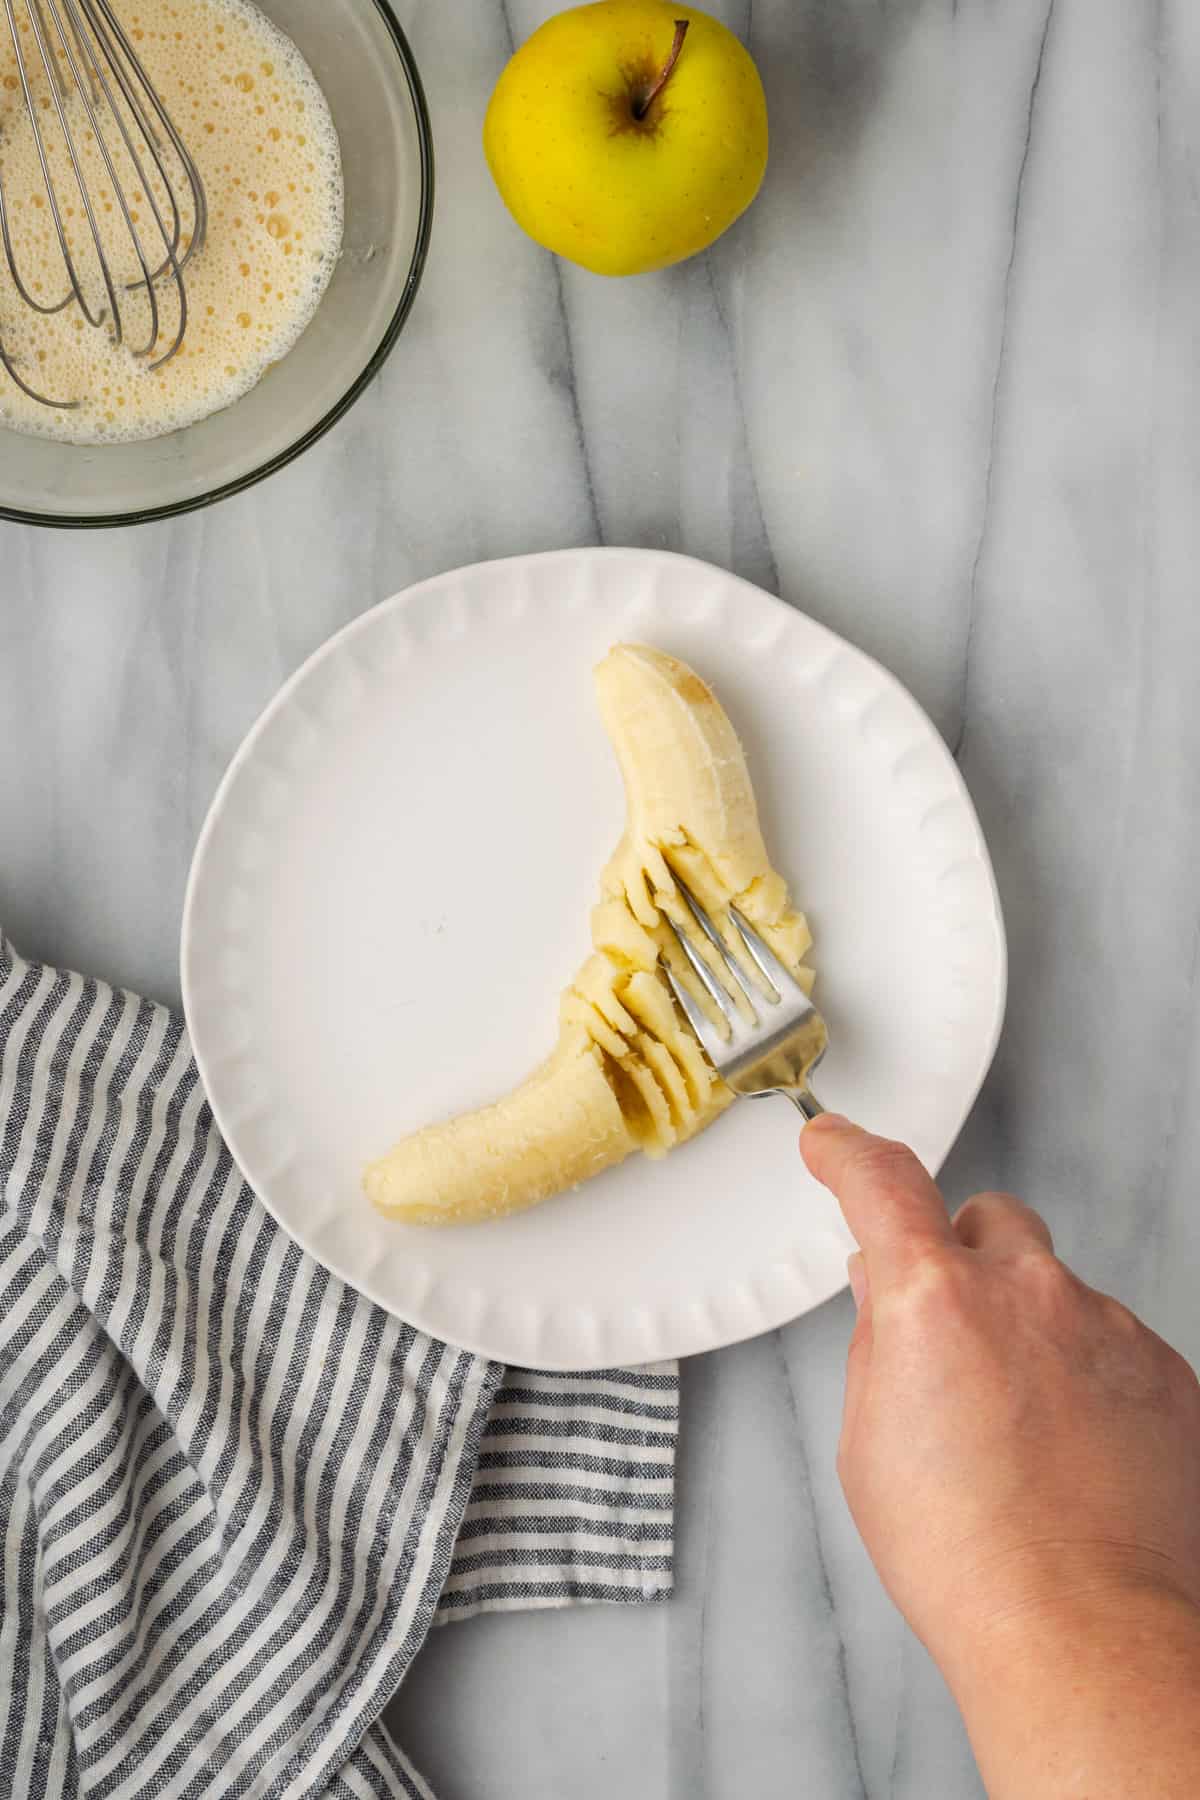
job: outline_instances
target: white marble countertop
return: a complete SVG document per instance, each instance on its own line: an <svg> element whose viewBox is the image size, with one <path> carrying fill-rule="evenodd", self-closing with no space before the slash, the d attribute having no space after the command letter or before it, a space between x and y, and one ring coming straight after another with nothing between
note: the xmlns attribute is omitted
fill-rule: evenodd
<svg viewBox="0 0 1200 1800"><path fill-rule="evenodd" d="M241 498L176 524L75 537L0 526L0 916L20 947L174 999L181 896L196 831L227 757L276 685L330 630L413 578L482 557L594 541L675 547L728 566L805 608L891 665L927 707L960 758L993 848L1011 932L1012 1004L1001 1055L946 1177L954 1197L979 1184L1016 1187L1047 1212L1064 1253L1200 1361L1197 945L1200 932L1200 9L1187 0L731 0L716 6L758 56L772 109L772 167L756 208L710 255L664 274L612 285L555 263L520 237L495 198L477 143L483 104L510 46L553 8L542 0L401 0L431 97L440 181L433 251L418 305L386 373L340 427L293 468ZM844 1510L832 1468L849 1305L841 1300L774 1337L696 1361L686 1369L677 1598L669 1607L473 1621L437 1635L396 1707L403 1739L447 1800L695 1800L961 1799L981 1792L959 1722L935 1672L883 1600Z"/></svg>

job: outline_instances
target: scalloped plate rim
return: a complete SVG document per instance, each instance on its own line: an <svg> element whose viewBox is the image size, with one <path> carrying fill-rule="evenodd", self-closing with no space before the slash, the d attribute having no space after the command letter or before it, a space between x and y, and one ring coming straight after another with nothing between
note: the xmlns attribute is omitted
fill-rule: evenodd
<svg viewBox="0 0 1200 1800"><path fill-rule="evenodd" d="M753 604L776 615L784 631L799 622L835 653L844 652L886 692L899 699L926 734L973 829L973 853L987 879L993 1001L990 1017L942 1155L928 1160L935 1176L962 1130L993 1061L1003 1028L1008 990L1008 952L1002 906L989 851L967 784L947 745L918 701L891 671L817 619L750 582L704 560L669 551L612 545L549 550L484 560L423 578L383 599L339 628L304 659L266 704L235 751L219 783L198 836L186 886L180 944L181 988L192 1051L215 1120L242 1176L277 1222L329 1272L416 1328L492 1360L561 1372L637 1366L717 1349L778 1328L828 1302L847 1287L844 1272L815 1287L800 1303L769 1304L758 1297L742 1316L719 1322L708 1294L686 1304L693 1329L652 1317L655 1333L635 1350L611 1345L612 1324L589 1317L592 1333L601 1336L601 1351L589 1358L539 1342L536 1364L527 1357L531 1345L503 1344L487 1331L448 1330L446 1320L421 1304L401 1307L351 1266L353 1259L315 1250L272 1199L269 1183L254 1178L238 1127L222 1098L203 1036L193 1028L205 976L203 957L197 954L197 920L202 908L208 861L239 781L268 730L316 669L382 620L441 587L539 565L619 564L670 565L753 596ZM755 1278L759 1283L785 1266L777 1262L765 1265Z"/></svg>

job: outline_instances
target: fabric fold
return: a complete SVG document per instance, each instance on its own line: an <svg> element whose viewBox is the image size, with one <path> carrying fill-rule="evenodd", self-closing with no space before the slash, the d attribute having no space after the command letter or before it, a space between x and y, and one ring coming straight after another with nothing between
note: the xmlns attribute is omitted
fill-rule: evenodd
<svg viewBox="0 0 1200 1800"><path fill-rule="evenodd" d="M679 1413L675 1370L638 1369L594 1375L561 1375L511 1370L496 1396L484 1429L475 1480L435 1622L471 1617L478 1612L593 1602L635 1603L669 1598L672 1577L674 1460Z"/></svg>
<svg viewBox="0 0 1200 1800"><path fill-rule="evenodd" d="M564 1377L516 1372L440 1343L394 1319L322 1269L278 1227L240 1177L212 1121L180 1018L163 1007L75 975L24 962L0 936L0 1515L6 1546L0 1665L13 1674L0 1696L0 1786L33 1800L155 1793L159 1800L290 1800L327 1794L431 1796L380 1720L433 1621L508 1606L658 1599L670 1592L676 1377L670 1369Z"/></svg>

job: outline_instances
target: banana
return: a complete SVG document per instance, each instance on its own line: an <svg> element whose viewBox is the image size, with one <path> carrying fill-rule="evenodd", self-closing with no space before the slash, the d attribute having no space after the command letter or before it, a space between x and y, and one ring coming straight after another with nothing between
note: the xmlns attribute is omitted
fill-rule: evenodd
<svg viewBox="0 0 1200 1800"><path fill-rule="evenodd" d="M523 1210L640 1151L657 1158L712 1123L734 1097L707 1064L662 975L662 959L703 1006L712 1007L678 949L667 920L686 918L676 883L678 875L720 922L734 903L808 987L813 979L801 961L812 940L803 916L791 906L785 881L769 864L743 751L728 718L710 688L684 663L647 645L618 645L594 672L600 710L623 776L627 806L626 829L601 878L601 898L590 916L593 951L560 1001L559 1040L551 1056L512 1094L490 1106L409 1135L365 1171L368 1198L384 1213L414 1224L473 1222ZM731 925L726 924L732 953L743 954Z"/></svg>

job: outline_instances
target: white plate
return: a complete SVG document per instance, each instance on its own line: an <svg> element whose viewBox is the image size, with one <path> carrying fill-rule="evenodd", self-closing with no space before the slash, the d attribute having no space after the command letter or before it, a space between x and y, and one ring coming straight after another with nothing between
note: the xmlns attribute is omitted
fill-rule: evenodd
<svg viewBox="0 0 1200 1800"><path fill-rule="evenodd" d="M745 741L769 847L813 925L819 990L833 1042L817 1086L825 1103L913 1144L931 1169L941 1165L987 1072L1002 1022L1007 956L987 847L957 768L930 722L894 678L818 624L747 584L691 559L640 550L578 550L479 565L424 582L367 613L319 650L272 702L232 761L200 837L184 912L182 976L189 1030L214 1113L242 1172L277 1218L316 1258L388 1309L436 1335L511 1363L560 1369L624 1365L706 1350L773 1327L824 1301L844 1284L849 1238L833 1200L807 1177L796 1150L797 1115L784 1101L739 1106L663 1163L636 1157L576 1191L508 1221L420 1230L380 1219L360 1193L360 1166L406 1131L493 1098L523 1077L555 1040L557 997L588 949L588 915L600 870L622 829L622 789L593 700L591 667L615 640L644 640L682 656L713 683Z"/></svg>

